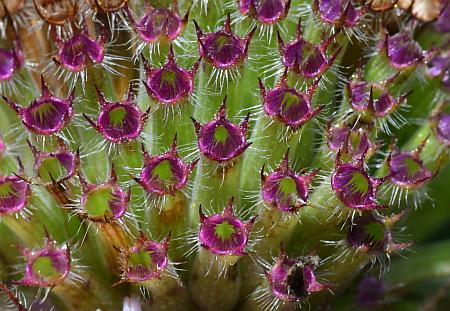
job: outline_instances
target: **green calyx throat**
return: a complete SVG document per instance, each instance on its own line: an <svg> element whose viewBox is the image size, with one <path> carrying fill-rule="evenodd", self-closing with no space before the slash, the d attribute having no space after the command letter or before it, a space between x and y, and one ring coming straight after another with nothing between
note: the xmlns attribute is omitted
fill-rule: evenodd
<svg viewBox="0 0 450 311"><path fill-rule="evenodd" d="M16 196L16 194L13 188L13 186L12 182L8 182L10 181L0 184L0 198L4 198L12 196Z"/></svg>
<svg viewBox="0 0 450 311"><path fill-rule="evenodd" d="M214 141L217 143L225 143L228 137L229 137L229 133L226 127L222 125L220 125L216 127L214 133Z"/></svg>
<svg viewBox="0 0 450 311"><path fill-rule="evenodd" d="M96 189L89 193L84 208L88 215L92 217L97 217L102 216L107 217L112 215L112 211L110 207L110 203L114 198L111 187L102 188Z"/></svg>
<svg viewBox="0 0 450 311"><path fill-rule="evenodd" d="M368 223L366 230L367 235L368 239L372 242L379 242L383 240L384 238L385 229L383 224L377 222L373 222L369 224Z"/></svg>
<svg viewBox="0 0 450 311"><path fill-rule="evenodd" d="M65 174L66 176L66 169L62 166L60 161L57 158L53 157L48 157L42 161L42 163L38 171L39 176L43 181L48 182L52 182L52 178L56 181L60 180Z"/></svg>
<svg viewBox="0 0 450 311"><path fill-rule="evenodd" d="M217 236L223 241L231 239L232 235L235 233L235 229L233 225L229 224L228 221L224 221L221 223L216 225L215 228L215 235Z"/></svg>
<svg viewBox="0 0 450 311"><path fill-rule="evenodd" d="M57 271L57 270L54 266L52 259L48 256L41 256L34 261L32 265L32 269L35 274L43 278L48 279L52 279L57 278L59 277L61 273Z"/></svg>
<svg viewBox="0 0 450 311"><path fill-rule="evenodd" d="M363 194L363 195L367 193L369 189L369 181L365 175L360 172L353 172L352 177L346 185L347 186L348 186L353 194L359 193Z"/></svg>
<svg viewBox="0 0 450 311"><path fill-rule="evenodd" d="M173 180L174 176L172 170L172 166L169 160L163 160L155 167L154 168L152 172L152 177L154 177L164 182L165 183L171 183Z"/></svg>
<svg viewBox="0 0 450 311"><path fill-rule="evenodd" d="M290 177L284 177L284 178L280 180L278 190L281 194L286 195L293 194L297 194L297 186L295 180Z"/></svg>
<svg viewBox="0 0 450 311"><path fill-rule="evenodd" d="M137 252L131 253L128 258L128 259L130 266L135 267L141 266L146 268L151 267L152 263L151 253L142 248Z"/></svg>
<svg viewBox="0 0 450 311"><path fill-rule="evenodd" d="M125 119L127 115L127 111L125 107L118 107L109 111L108 115L110 123L111 126L116 128L119 127L123 127L125 120Z"/></svg>
<svg viewBox="0 0 450 311"><path fill-rule="evenodd" d="M407 176L413 176L418 173L421 169L421 166L417 161L410 157L409 157L404 160L404 164L407 172Z"/></svg>
<svg viewBox="0 0 450 311"><path fill-rule="evenodd" d="M55 110L56 110L55 106L51 103L42 103L32 111L32 116L33 114L34 119L39 120L40 123L43 123L48 116L50 114Z"/></svg>
<svg viewBox="0 0 450 311"><path fill-rule="evenodd" d="M283 97L281 104L283 111L286 112L291 106L295 105L299 105L301 101L299 97L296 95L289 92L286 92Z"/></svg>

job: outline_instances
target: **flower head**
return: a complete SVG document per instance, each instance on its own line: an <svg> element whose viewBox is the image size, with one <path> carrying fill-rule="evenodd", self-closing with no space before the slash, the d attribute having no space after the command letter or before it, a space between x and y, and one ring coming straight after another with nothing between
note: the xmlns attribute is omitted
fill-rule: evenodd
<svg viewBox="0 0 450 311"><path fill-rule="evenodd" d="M233 199L231 199L222 213L205 216L200 205L199 212L200 216L199 241L201 246L213 254L221 256L241 256L245 255L245 250L247 246L250 232L256 219L257 218L253 218L248 222L246 223L233 214Z"/></svg>
<svg viewBox="0 0 450 311"><path fill-rule="evenodd" d="M88 183L79 173L78 175L82 188L82 193L80 203L81 207L79 211L78 211L81 216L95 222L113 222L120 219L125 213L128 207L131 195L131 189L126 193L119 185L114 165L112 165L109 181L99 184L94 184Z"/></svg>
<svg viewBox="0 0 450 311"><path fill-rule="evenodd" d="M141 282L150 281L156 279L160 279L165 270L167 269L169 264L168 251L170 236L167 236L163 241L159 242L148 239L145 235L141 233L136 244L126 250L122 250L121 259L122 278L121 282Z"/></svg>
<svg viewBox="0 0 450 311"><path fill-rule="evenodd" d="M203 125L192 119L193 120L198 139L198 145L201 153L208 158L214 161L221 162L229 161L235 158L244 152L252 143L247 143L247 130L249 115L245 118L241 124L237 125L229 121L226 117L226 97L225 97L214 119Z"/></svg>
<svg viewBox="0 0 450 311"><path fill-rule="evenodd" d="M289 167L288 150L285 155L278 168L273 172L265 176L264 171L264 166L261 172L262 194L263 201L269 206L283 212L294 213L307 204L309 196L309 190L308 188L311 181L319 171L317 170L305 175L302 175L294 171Z"/></svg>
<svg viewBox="0 0 450 311"><path fill-rule="evenodd" d="M330 68L341 50L341 47L331 56L327 55L328 48L335 39L335 35L333 35L318 45L313 44L307 41L303 38L301 26L301 22L299 20L297 28L296 37L292 42L285 43L278 32L278 41L281 58L283 65L306 78L312 78L321 76L324 73Z"/></svg>
<svg viewBox="0 0 450 311"><path fill-rule="evenodd" d="M150 97L162 104L168 105L172 105L186 99L191 95L194 89L194 79L200 63L201 58L194 64L190 70L183 69L176 64L174 56L173 48L171 45L167 61L161 68L152 68L148 62L144 59L144 66L147 78L144 82L145 86Z"/></svg>
<svg viewBox="0 0 450 311"><path fill-rule="evenodd" d="M19 41L13 41L13 48L11 49L0 48L0 82L6 81L12 79L18 70L24 65L25 61L24 56L21 49Z"/></svg>
<svg viewBox="0 0 450 311"><path fill-rule="evenodd" d="M238 0L238 4L240 12L244 15L250 16L258 21L263 24L274 24L284 19L288 14L291 2L291 0Z"/></svg>
<svg viewBox="0 0 450 311"><path fill-rule="evenodd" d="M389 171L389 178L392 183L397 186L403 188L411 189L419 187L429 181L434 175L424 164L420 157L421 152L426 143L425 139L414 151L401 151L394 145L392 151L387 160L387 164Z"/></svg>
<svg viewBox="0 0 450 311"><path fill-rule="evenodd" d="M347 238L348 245L353 248L370 254L383 254L403 249L411 245L411 243L396 243L393 239L392 228L401 218L404 214L398 214L390 216L380 216L372 213L369 213L358 216L353 219L348 231Z"/></svg>
<svg viewBox="0 0 450 311"><path fill-rule="evenodd" d="M177 142L175 136L171 149L165 153L157 156L151 156L143 148L144 158L144 166L141 172L140 177L135 179L145 190L151 194L162 195L171 194L175 194L175 192L184 188L188 181L188 177L197 164L198 160L195 161L189 164L185 163L178 154L177 149Z"/></svg>
<svg viewBox="0 0 450 311"><path fill-rule="evenodd" d="M284 302L300 302L305 300L312 293L321 291L329 287L328 286L320 283L316 280L315 270L319 264L319 258L316 256L305 256L294 259L288 258L286 254L283 250L280 250L278 257L275 263L268 272L266 270L266 278L268 282L271 293L278 299Z"/></svg>
<svg viewBox="0 0 450 311"><path fill-rule="evenodd" d="M41 135L51 135L60 131L69 123L73 113L74 92L71 93L68 98L64 99L54 96L50 91L42 76L41 78L41 89L42 95L31 103L29 107L23 108L11 100L3 96L4 99L18 115L27 129L36 134Z"/></svg>
<svg viewBox="0 0 450 311"><path fill-rule="evenodd" d="M296 130L319 113L324 107L323 105L315 109L312 106L312 98L319 83L319 79L316 79L306 92L301 92L287 85L287 69L286 69L278 84L272 89L266 90L261 80L259 82L260 90L263 101L263 109L267 115Z"/></svg>
<svg viewBox="0 0 450 311"><path fill-rule="evenodd" d="M100 64L104 60L105 54L104 46L106 38L103 34L99 39L92 39L88 33L87 26L85 25L82 31L78 33L74 33L69 39L63 40L56 34L55 39L58 49L58 54L53 58L55 63L62 66L66 69L72 72L79 72L84 70L92 65Z"/></svg>
<svg viewBox="0 0 450 311"><path fill-rule="evenodd" d="M245 38L241 38L234 34L231 29L231 20L230 15L228 15L223 28L219 31L208 33L203 33L196 21L194 19L199 45L199 52L203 59L217 68L224 69L228 69L240 64L247 58L248 47L252 38L256 28L249 32Z"/></svg>
<svg viewBox="0 0 450 311"><path fill-rule="evenodd" d="M162 41L172 42L179 36L187 24L189 16L189 9L183 18L179 16L177 1L174 0L172 9L162 7L160 8L154 8L150 6L147 8L145 14L137 21L128 7L126 9L128 17L134 30L145 43L150 44Z"/></svg>
<svg viewBox="0 0 450 311"><path fill-rule="evenodd" d="M37 249L22 249L23 256L25 257L25 269L23 278L17 283L26 286L34 286L51 288L62 284L69 275L71 268L71 253L68 245L58 246L56 242L47 237L45 245L41 248Z"/></svg>
<svg viewBox="0 0 450 311"><path fill-rule="evenodd" d="M101 110L96 123L86 115L84 116L94 129L95 129L107 140L113 143L125 143L135 139L140 135L148 118L150 107L147 111L142 112L135 102L135 96L132 84L130 84L128 94L125 100L114 102L110 102L106 100L101 90L97 89Z"/></svg>
<svg viewBox="0 0 450 311"><path fill-rule="evenodd" d="M369 176L364 167L364 155L347 163L343 163L341 159L341 152L339 151L336 157L336 165L331 177L331 184L332 188L342 203L347 207L351 209L362 210L371 210L385 207L377 203L376 195L381 184L385 182L387 177L379 179Z"/></svg>

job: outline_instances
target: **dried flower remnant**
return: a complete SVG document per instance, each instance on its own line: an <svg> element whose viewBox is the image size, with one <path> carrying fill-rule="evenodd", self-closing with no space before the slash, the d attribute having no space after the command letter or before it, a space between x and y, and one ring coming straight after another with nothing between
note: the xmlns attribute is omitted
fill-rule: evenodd
<svg viewBox="0 0 450 311"><path fill-rule="evenodd" d="M147 92L152 99L163 105L173 105L185 100L191 95L194 89L194 79L200 63L200 59L188 70L182 68L176 64L173 49L171 45L166 64L159 68L153 68L143 57L145 71L147 78L144 82Z"/></svg>
<svg viewBox="0 0 450 311"><path fill-rule="evenodd" d="M340 48L333 54L329 57L328 53L328 49L335 39L336 35L332 35L321 43L316 45L305 40L302 33L301 21L299 20L296 33L296 37L292 42L285 43L279 32L278 35L278 42L281 59L283 65L296 73L301 75L306 78L313 78L321 76L323 74L331 67L341 50Z"/></svg>
<svg viewBox="0 0 450 311"><path fill-rule="evenodd" d="M171 149L165 153L157 156L151 156L143 147L144 159L144 167L143 167L139 178L135 178L136 182L142 186L149 194L162 195L174 195L178 191L183 189L187 184L189 175L195 167L198 161L196 160L189 164L185 163L178 154L177 149L177 142L175 136Z"/></svg>
<svg viewBox="0 0 450 311"><path fill-rule="evenodd" d="M262 24L275 24L280 21L287 17L291 4L291 0L238 0L238 4L240 12L244 15L249 16L253 18Z"/></svg>
<svg viewBox="0 0 450 311"><path fill-rule="evenodd" d="M219 31L208 33L204 33L200 28L196 21L194 19L199 45L199 52L205 61L220 69L229 69L238 65L241 65L247 57L249 45L255 31L256 31L256 27L248 33L245 38L241 38L234 34L231 28L231 17L228 15L223 28Z"/></svg>
<svg viewBox="0 0 450 311"><path fill-rule="evenodd" d="M30 106L25 108L20 106L11 100L5 97L2 97L18 115L21 119L26 128L35 134L42 135L51 135L60 131L69 123L73 113L73 104L75 96L73 91L66 99L59 98L53 95L42 77L41 78L41 96L33 101Z"/></svg>
<svg viewBox="0 0 450 311"><path fill-rule="evenodd" d="M318 170L315 170L307 174L302 175L292 170L289 166L288 151L287 151L278 168L273 172L266 176L264 173L264 166L261 172L261 178L262 198L265 204L280 211L288 213L295 213L303 206L307 205L309 197L309 185L318 172Z"/></svg>
<svg viewBox="0 0 450 311"><path fill-rule="evenodd" d="M372 0L374 1L370 1L370 8L375 11L387 11L393 8L398 1L399 0Z"/></svg>
<svg viewBox="0 0 450 311"><path fill-rule="evenodd" d="M199 124L194 118L193 120L198 139L198 145L201 153L206 157L212 160L220 163L229 161L234 159L244 152L251 144L247 142L247 130L249 115L244 119L240 125L237 125L229 121L226 117L226 97L225 97L214 119L203 125Z"/></svg>
<svg viewBox="0 0 450 311"><path fill-rule="evenodd" d="M78 13L79 7L78 8L79 3L75 0L33 0L34 6L36 10L39 15L43 20L51 25L57 26L61 26L70 21L74 20Z"/></svg>
<svg viewBox="0 0 450 311"><path fill-rule="evenodd" d="M135 96L132 83L130 84L127 97L121 101L113 102L106 100L101 90L97 89L101 111L95 123L91 118L84 114L84 116L91 126L95 129L107 140L112 143L126 143L139 137L144 127L149 115L150 107L143 113L137 105L135 100Z"/></svg>
<svg viewBox="0 0 450 311"><path fill-rule="evenodd" d="M250 232L256 219L255 217L246 223L234 214L233 209L234 202L232 198L228 203L226 207L222 213L208 216L204 214L201 207L199 208L200 222L200 226L198 234L200 246L215 255L222 256L242 256L246 254L246 249L249 239Z"/></svg>
<svg viewBox="0 0 450 311"><path fill-rule="evenodd" d="M399 0L398 5L401 9L406 10L410 9L413 16L419 20L425 22L429 22L434 20L438 18L445 2L441 0Z"/></svg>
<svg viewBox="0 0 450 311"><path fill-rule="evenodd" d="M123 9L127 4L128 0L88 0L89 4L91 8L99 12L107 13L116 12Z"/></svg>
<svg viewBox="0 0 450 311"><path fill-rule="evenodd" d="M316 79L310 87L305 92L301 92L287 85L287 68L278 83L273 89L266 90L261 80L259 82L261 96L263 100L263 109L268 116L275 119L294 130L298 129L308 121L317 115L324 107L323 105L315 109L312 106L312 98L317 88L320 79Z"/></svg>
<svg viewBox="0 0 450 311"><path fill-rule="evenodd" d="M364 167L364 155L347 163L343 163L341 157L341 152L338 152L336 159L336 165L331 177L331 184L332 188L342 203L348 208L358 210L370 210L382 208L386 206L379 205L376 198L379 187L386 181L387 177L378 179L368 175L368 174Z"/></svg>

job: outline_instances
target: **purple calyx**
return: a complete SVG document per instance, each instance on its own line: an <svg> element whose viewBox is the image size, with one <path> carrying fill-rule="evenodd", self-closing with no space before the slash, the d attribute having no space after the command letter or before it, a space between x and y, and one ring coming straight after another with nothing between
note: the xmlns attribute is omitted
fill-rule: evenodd
<svg viewBox="0 0 450 311"><path fill-rule="evenodd" d="M73 20L77 16L79 7L78 6L78 2L75 0L33 0L34 6L41 19L48 23L55 26L62 26L67 22Z"/></svg>
<svg viewBox="0 0 450 311"><path fill-rule="evenodd" d="M42 135L52 135L62 130L69 123L71 118L73 115L73 103L75 96L73 91L66 99L59 98L53 95L50 91L42 76L41 77L41 89L42 95L31 103L30 106L25 108L20 106L10 99L3 96L4 99L21 119L26 128L35 134Z"/></svg>
<svg viewBox="0 0 450 311"><path fill-rule="evenodd" d="M141 233L136 244L130 248L122 251L121 261L122 263L122 280L118 283L129 282L144 282L156 279L160 279L169 264L168 254L168 250L170 235L165 238L160 242L150 240L142 233Z"/></svg>
<svg viewBox="0 0 450 311"><path fill-rule="evenodd" d="M13 46L11 50L3 48L0 48L0 82L6 81L12 79L18 70L22 68L25 62L24 56L21 49L19 41L14 41Z"/></svg>
<svg viewBox="0 0 450 311"><path fill-rule="evenodd" d="M272 208L276 209L282 212L291 213L295 213L302 207L308 204L309 192L309 186L312 180L317 174L319 170L315 170L305 175L300 174L294 171L289 167L288 150L285 154L278 168L273 172L266 176L264 173L264 165L261 171L261 184L262 198L265 204Z"/></svg>
<svg viewBox="0 0 450 311"><path fill-rule="evenodd" d="M231 29L231 19L230 14L228 14L224 27L219 31L208 33L203 33L196 21L194 19L199 45L199 53L203 58L206 61L216 68L224 69L228 69L242 64L247 57L249 44L256 30L256 27L247 34L245 38L241 38L234 34Z"/></svg>
<svg viewBox="0 0 450 311"><path fill-rule="evenodd" d="M263 102L263 109L268 116L275 119L294 130L298 129L308 121L321 112L324 106L320 106L315 109L312 106L312 98L318 86L320 79L316 79L310 87L305 92L301 92L287 85L287 67L278 83L273 89L266 90L261 80L259 82L260 91Z"/></svg>
<svg viewBox="0 0 450 311"><path fill-rule="evenodd" d="M327 145L331 151L336 152L341 151L341 155L351 159L357 159L369 153L377 148L377 145L371 142L369 138L370 132L368 128L364 127L360 127L358 128L347 124L335 126L333 126L330 121L327 126Z"/></svg>
<svg viewBox="0 0 450 311"><path fill-rule="evenodd" d="M379 254L389 253L400 250L410 246L412 243L398 243L394 242L391 228L403 217L403 213L389 216L381 216L370 213L369 213L354 217L348 231L347 238L347 243L353 248L363 252L376 255Z"/></svg>
<svg viewBox="0 0 450 311"><path fill-rule="evenodd" d="M450 32L450 5L447 3L444 7L435 23L435 27L437 28L439 32L446 33Z"/></svg>
<svg viewBox="0 0 450 311"><path fill-rule="evenodd" d="M386 207L378 204L376 197L379 187L387 180L388 176L381 178L370 177L364 167L364 162L365 154L357 159L352 159L352 161L348 163L343 163L341 159L341 151L338 151L336 158L336 165L331 177L331 184L332 188L342 203L347 207L351 209L362 210L372 210Z"/></svg>
<svg viewBox="0 0 450 311"><path fill-rule="evenodd" d="M75 153L68 149L67 146L62 139L58 139L58 148L52 152L48 152L40 151L27 140L27 142L31 150L34 157L34 162L33 169L37 178L41 181L47 184L59 184L71 178L75 175L80 164L80 155L78 149Z"/></svg>
<svg viewBox="0 0 450 311"><path fill-rule="evenodd" d="M247 142L247 129L249 120L249 116L248 114L239 126L229 121L226 117L226 101L227 97L225 97L214 119L203 125L192 118L198 139L198 146L202 154L211 160L219 162L226 162L234 159L243 153L251 144Z"/></svg>
<svg viewBox="0 0 450 311"><path fill-rule="evenodd" d="M179 14L177 0L173 0L172 9L164 8L154 8L149 5L145 8L145 13L138 22L130 10L127 5L126 8L127 15L133 29L145 43L150 44L163 41L166 42L171 42L179 37L179 36L187 24L189 17L189 8L182 19Z"/></svg>
<svg viewBox="0 0 450 311"><path fill-rule="evenodd" d="M106 100L102 91L97 88L97 93L99 98L99 102L101 110L96 122L83 113L83 115L90 125L95 129L107 140L112 143L126 143L135 139L141 134L149 115L150 107L143 113L135 101L135 95L133 89L133 85L130 83L128 94L126 98L121 101L115 102L111 102Z"/></svg>
<svg viewBox="0 0 450 311"><path fill-rule="evenodd" d="M270 270L265 272L271 293L278 299L285 302L300 302L305 300L311 293L323 291L330 286L319 283L316 279L315 270L319 264L319 258L316 256L303 256L296 259L288 258L286 254L283 250L280 250L277 260Z"/></svg>
<svg viewBox="0 0 450 311"><path fill-rule="evenodd" d="M99 64L104 60L105 54L104 46L106 42L106 35L104 34L99 37L99 39L94 39L90 38L86 24L81 32L73 34L73 37L63 41L55 31L55 39L58 49L58 54L52 58L56 64L62 66L68 70L74 72L79 72L91 66Z"/></svg>
<svg viewBox="0 0 450 311"><path fill-rule="evenodd" d="M142 57L147 78L144 82L148 95L153 99L158 102L165 105L173 105L187 99L192 93L194 89L194 83L195 75L199 67L201 57L194 63L190 70L183 69L176 64L174 56L173 48L171 45L169 52L167 61L161 68L154 68Z"/></svg>
<svg viewBox="0 0 450 311"><path fill-rule="evenodd" d="M283 65L296 73L301 75L306 78L313 78L321 76L324 73L330 68L340 52L342 48L341 46L332 56L327 55L328 48L334 40L337 34L331 36L320 44L316 45L309 42L303 38L301 26L301 21L299 20L296 33L296 37L292 42L285 43L278 31L278 42L280 55Z"/></svg>
<svg viewBox="0 0 450 311"><path fill-rule="evenodd" d="M125 214L129 204L131 196L131 188L126 192L119 186L114 164L112 165L109 180L100 184L94 184L88 183L79 173L78 175L82 189L82 193L80 203L81 207L78 212L80 216L94 222L109 223L119 220Z"/></svg>
<svg viewBox="0 0 450 311"><path fill-rule="evenodd" d="M196 160L189 164L185 163L178 154L177 149L177 140L175 136L171 149L165 153L157 156L152 156L142 147L144 158L144 167L143 167L139 178L134 178L136 182L142 186L148 193L159 195L173 195L178 191L183 189L187 183L190 174L197 164L199 160Z"/></svg>
<svg viewBox="0 0 450 311"><path fill-rule="evenodd" d="M25 269L23 278L17 282L19 285L28 286L34 286L51 288L59 285L63 283L65 279L69 274L71 269L71 253L68 245L58 246L55 241L51 240L47 234L46 243L41 249L22 249L23 256L25 257Z"/></svg>
<svg viewBox="0 0 450 311"><path fill-rule="evenodd" d="M437 113L431 118L430 122L438 140L445 146L450 146L450 113L447 113L443 111L443 107L441 107Z"/></svg>
<svg viewBox="0 0 450 311"><path fill-rule="evenodd" d="M288 14L291 4L291 0L238 0L238 4L240 12L244 15L250 16L258 21L263 24L274 24L286 18Z"/></svg>
<svg viewBox="0 0 450 311"><path fill-rule="evenodd" d="M347 89L351 106L353 110L364 113L379 118L383 118L396 111L399 106L406 101L407 97L412 93L412 91L395 98L391 94L387 87L398 75L395 75L387 80L385 83L372 83L364 81L358 73L347 85Z"/></svg>
<svg viewBox="0 0 450 311"><path fill-rule="evenodd" d="M358 290L356 300L357 305L361 307L373 307L382 304L384 299L386 295L387 290L385 285L382 281L375 277L370 275L366 275L358 285Z"/></svg>
<svg viewBox="0 0 450 311"><path fill-rule="evenodd" d="M313 0L313 6L316 11L323 22L339 27L355 27L359 22L362 15L367 11L367 7L358 8L352 0Z"/></svg>
<svg viewBox="0 0 450 311"><path fill-rule="evenodd" d="M386 52L392 66L397 69L402 70L414 67L422 63L427 55L413 38L411 33L404 31L399 32L391 36L388 35L387 30L386 32L383 45L386 50Z"/></svg>
<svg viewBox="0 0 450 311"><path fill-rule="evenodd" d="M432 173L424 164L420 157L421 152L425 145L427 140L424 140L414 151L400 151L395 144L391 147L393 149L386 161L389 172L389 180L395 185L402 188L410 189L414 189L421 186L433 178L435 174Z"/></svg>
<svg viewBox="0 0 450 311"><path fill-rule="evenodd" d="M26 181L15 175L7 176L0 175L0 215L6 215L18 213L25 209L32 195L32 191L29 183Z"/></svg>
<svg viewBox="0 0 450 311"><path fill-rule="evenodd" d="M199 232L198 234L200 246L212 253L219 256L242 256L246 254L245 250L247 246L250 232L256 220L255 216L246 223L234 215L233 208L234 200L231 199L222 213L206 216L200 206L199 210L200 222Z"/></svg>

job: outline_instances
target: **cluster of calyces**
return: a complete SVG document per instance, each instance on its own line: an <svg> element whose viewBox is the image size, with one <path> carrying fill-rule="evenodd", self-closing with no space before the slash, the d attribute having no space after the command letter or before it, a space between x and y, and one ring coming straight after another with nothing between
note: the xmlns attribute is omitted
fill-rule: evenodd
<svg viewBox="0 0 450 311"><path fill-rule="evenodd" d="M404 213L397 214L393 214L389 216L383 216L374 212L365 212L360 215L353 218L348 228L346 240L342 244L352 251L361 252L374 257L373 260L380 256L402 250L413 244L409 242L401 243L394 241L394 232L396 223L403 217Z"/></svg>
<svg viewBox="0 0 450 311"><path fill-rule="evenodd" d="M144 57L142 57L147 80L144 82L148 95L155 101L164 106L173 105L186 101L194 91L194 84L195 76L200 64L201 57L195 62L189 70L182 68L176 63L173 48L171 45L166 63L161 67L155 68L150 65Z"/></svg>
<svg viewBox="0 0 450 311"><path fill-rule="evenodd" d="M169 195L175 195L179 191L183 191L187 184L189 176L199 161L196 160L188 164L180 157L177 151L177 137L175 137L170 150L160 155L152 156L142 147L144 164L139 177L134 177L135 181L144 188L145 191L151 196L159 197Z"/></svg>
<svg viewBox="0 0 450 311"><path fill-rule="evenodd" d="M77 21L78 15L80 8L80 2L75 0L33 0L34 8L35 6L36 11L41 19L52 27L63 27L68 29L72 29L71 24L75 25Z"/></svg>
<svg viewBox="0 0 450 311"><path fill-rule="evenodd" d="M225 97L214 119L202 125L194 119L192 117L198 139L198 147L201 153L207 158L220 164L229 164L245 151L252 143L247 142L247 130L249 119L249 115L247 115L240 125L235 124L228 120L226 116L226 101L227 97Z"/></svg>
<svg viewBox="0 0 450 311"><path fill-rule="evenodd" d="M46 233L45 243L42 247L30 249L26 248L20 248L25 261L23 272L23 276L20 280L16 282L18 285L29 286L51 289L60 285L67 284L76 284L83 281L83 278L76 272L77 268L74 262L70 246L67 244L60 245L55 241Z"/></svg>
<svg viewBox="0 0 450 311"><path fill-rule="evenodd" d="M437 19L440 15L445 6L446 1L438 0L398 0L397 6L402 9L406 11L410 10L412 15L417 19L423 22L430 22Z"/></svg>
<svg viewBox="0 0 450 311"><path fill-rule="evenodd" d="M450 92L450 40L440 48L434 56L427 64L427 69L426 71L428 76L433 79L437 78L441 80L441 86L444 91Z"/></svg>
<svg viewBox="0 0 450 311"><path fill-rule="evenodd" d="M286 68L278 83L276 84L274 88L267 90L260 79L259 82L260 92L263 103L263 109L267 116L279 122L289 128L295 131L302 127L305 123L313 118L322 111L324 107L323 105L316 108L312 107L312 99L319 83L320 79L316 79L307 90L303 92L291 87L289 87L287 79L288 71Z"/></svg>
<svg viewBox="0 0 450 311"><path fill-rule="evenodd" d="M80 173L78 175L82 190L80 200L78 206L76 207L76 211L81 217L97 223L119 223L124 224L123 220L130 202L131 192L131 188L126 192L121 187L118 182L114 164L112 164L109 180L103 183L97 184L89 183Z"/></svg>
<svg viewBox="0 0 450 311"><path fill-rule="evenodd" d="M337 124L333 125L331 121L327 125L326 137L328 149L333 155L340 151L341 157L348 160L355 159L365 156L366 158L373 154L378 149L379 145L372 141L371 125L364 124L360 126L356 126L345 122L341 124Z"/></svg>
<svg viewBox="0 0 450 311"><path fill-rule="evenodd" d="M136 283L142 285L148 285L153 282L157 282L162 279L165 275L171 275L172 277L176 277L176 273L168 258L168 251L170 236L170 234L160 242L151 240L141 232L135 244L127 249L120 249L119 262L121 269L121 280L115 284L126 283Z"/></svg>
<svg viewBox="0 0 450 311"><path fill-rule="evenodd" d="M189 16L189 8L183 17L181 17L178 8L178 0L173 0L171 9L164 7L155 8L150 5L146 5L144 14L138 21L127 5L125 8L132 28L142 43L138 47L138 51L142 51L145 45L151 44L168 43L176 42L176 39L180 36L187 24Z"/></svg>
<svg viewBox="0 0 450 311"><path fill-rule="evenodd" d="M390 36L386 29L384 29L383 40L379 45L381 52L385 54L387 57L391 66L401 72L412 70L429 60L434 53L431 51L424 51L417 42L413 39L413 31L406 28Z"/></svg>
<svg viewBox="0 0 450 311"><path fill-rule="evenodd" d="M446 104L439 105L435 112L433 114L430 119L430 124L433 132L438 141L444 148L448 149L450 146L450 118L449 103L444 103Z"/></svg>
<svg viewBox="0 0 450 311"><path fill-rule="evenodd" d="M12 100L3 96L4 101L5 100L21 119L21 120L24 125L31 133L39 135L51 135L59 132L68 125L73 115L73 104L75 96L73 91L66 99L64 99L57 97L51 93L42 76L41 79L41 89L42 95L38 98L32 101L29 107L23 107L19 105Z"/></svg>
<svg viewBox="0 0 450 311"><path fill-rule="evenodd" d="M354 0L313 0L313 8L316 12L321 21L338 29L345 27L346 28L352 28L358 26L362 18L369 8L368 5L361 4Z"/></svg>
<svg viewBox="0 0 450 311"><path fill-rule="evenodd" d="M358 69L347 85L347 95L350 107L357 115L357 117L361 118L367 122L375 124L375 128L379 128L385 132L390 133L390 126L400 128L406 121L401 115L401 110L406 107L405 102L412 91L398 96L394 96L391 91L394 80L399 76L396 74L383 81L377 82L370 82L365 80L362 76L362 70Z"/></svg>
<svg viewBox="0 0 450 311"><path fill-rule="evenodd" d="M288 14L291 4L291 0L237 0L238 2L239 11L245 16L248 16L252 18L263 25L272 25L276 24L286 18Z"/></svg>
<svg viewBox="0 0 450 311"><path fill-rule="evenodd" d="M28 213L27 208L31 200L32 192L31 183L18 176L24 174L24 169L20 161L19 162L20 169L18 174L8 175L4 175L0 174L0 216L13 215L21 215L22 217L26 217Z"/></svg>
<svg viewBox="0 0 450 311"><path fill-rule="evenodd" d="M283 66L305 78L317 78L324 74L332 65L340 52L342 47L337 48L336 52L332 53L328 50L334 49L332 44L335 40L336 34L329 37L319 44L314 44L306 40L303 36L302 31L301 20L299 20L296 32L296 36L294 40L286 43L278 32L278 42L281 59Z"/></svg>
<svg viewBox="0 0 450 311"><path fill-rule="evenodd" d="M34 175L29 183L31 183L44 186L56 201L60 205L64 207L72 203L74 184L68 182L76 173L80 164L80 155L78 149L75 153L69 149L62 139L57 138L58 147L53 151L50 152L38 150L31 142L27 141L34 158L34 163L33 167Z"/></svg>
<svg viewBox="0 0 450 311"><path fill-rule="evenodd" d="M266 176L264 172L264 165L261 171L261 193L263 202L270 208L289 214L298 212L302 207L308 205L309 197L309 188L313 178L316 176L319 170L314 170L306 174L301 174L291 169L289 166L288 150L285 154L280 164L277 169Z"/></svg>
<svg viewBox="0 0 450 311"><path fill-rule="evenodd" d="M90 125L109 142L115 144L120 144L127 143L136 139L140 136L150 113L150 107L144 112L141 111L135 100L135 95L132 82L130 84L127 97L121 101L113 102L106 100L104 95L100 89L96 88L99 100L100 109L101 109L96 122L84 113L83 115Z"/></svg>
<svg viewBox="0 0 450 311"><path fill-rule="evenodd" d="M377 178L370 176L365 166L365 153L356 159L352 159L348 162L344 162L341 156L341 151L338 151L335 162L335 167L331 176L331 186L336 195L344 206L352 210L356 211L373 210L386 207L378 203L377 197L377 193L381 185L388 180L389 176L386 176L382 178Z"/></svg>
<svg viewBox="0 0 450 311"><path fill-rule="evenodd" d="M249 245L249 241L251 230L256 220L256 216L246 222L239 218L233 211L234 200L232 198L228 203L222 213L212 214L208 216L204 214L201 205L199 208L200 224L198 232L198 242L201 250L204 250L221 262L232 265L241 257L245 255Z"/></svg>
<svg viewBox="0 0 450 311"><path fill-rule="evenodd" d="M260 307L266 309L267 305L275 306L274 311L283 305L288 304L296 305L305 302L308 298L312 294L326 290L330 286L322 283L317 280L316 271L320 264L320 260L318 256L312 255L303 256L296 258L289 258L283 249L281 249L274 264L264 267L265 278L266 284L262 294L254 298L259 301Z"/></svg>
<svg viewBox="0 0 450 311"><path fill-rule="evenodd" d="M231 28L231 17L228 13L224 27L215 32L204 33L194 19L194 22L196 29L199 46L199 53L205 61L217 70L231 70L238 69L244 63L247 58L249 45L256 29L256 27L251 30L244 38L241 38L234 33ZM230 77L234 77L232 73Z"/></svg>
<svg viewBox="0 0 450 311"><path fill-rule="evenodd" d="M11 81L15 77L17 73L25 64L25 59L19 41L15 40L12 45L12 49L4 48L0 48L0 83Z"/></svg>

